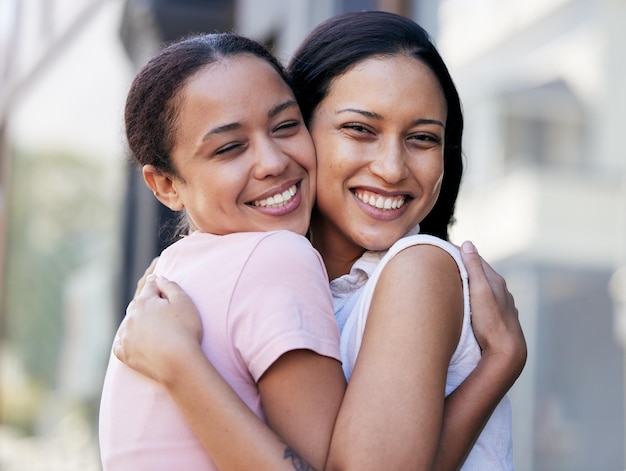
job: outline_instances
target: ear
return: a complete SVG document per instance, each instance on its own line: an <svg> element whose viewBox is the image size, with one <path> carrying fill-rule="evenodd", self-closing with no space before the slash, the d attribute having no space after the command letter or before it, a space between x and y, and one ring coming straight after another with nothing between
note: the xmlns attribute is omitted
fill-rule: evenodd
<svg viewBox="0 0 626 471"><path fill-rule="evenodd" d="M157 199L163 204L174 211L181 211L184 207L182 199L178 191L178 180L173 178L168 174L157 169L152 165L144 165L142 169L143 177L146 184L154 194Z"/></svg>

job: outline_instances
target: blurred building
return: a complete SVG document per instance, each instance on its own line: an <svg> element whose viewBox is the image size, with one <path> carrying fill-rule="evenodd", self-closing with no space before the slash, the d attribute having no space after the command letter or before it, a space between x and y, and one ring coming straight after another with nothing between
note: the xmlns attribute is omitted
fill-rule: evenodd
<svg viewBox="0 0 626 471"><path fill-rule="evenodd" d="M617 312L609 294L609 280L626 258L626 154L622 140L626 99L626 4L620 0L543 0L537 1L447 0L441 3L439 44L459 86L466 117L465 147L467 172L459 203L457 237L474 239L488 259L495 262L516 296L529 345L529 362L512 395L515 402L515 456L518 470L553 470L624 469L624 338L619 336ZM626 291L626 284L614 277L614 297Z"/></svg>
<svg viewBox="0 0 626 471"><path fill-rule="evenodd" d="M128 0L122 29L127 52L139 67L161 42L193 31L234 30L267 43L284 62L312 27L333 14L359 9L383 9L410 16L431 32L458 85L466 115L465 149L467 169L457 212L458 222L452 234L455 241L472 238L489 261L505 276L516 298L529 346L528 366L513 390L516 470L624 470L624 351L616 305L624 306L625 278L614 274L626 261L626 161L622 138L626 118L621 114L626 101L626 4L621 0L431 0L272 0L206 1ZM167 240L155 238L156 225L170 218L131 171L126 249L127 299L139 275ZM608 292L611 278L616 303Z"/></svg>

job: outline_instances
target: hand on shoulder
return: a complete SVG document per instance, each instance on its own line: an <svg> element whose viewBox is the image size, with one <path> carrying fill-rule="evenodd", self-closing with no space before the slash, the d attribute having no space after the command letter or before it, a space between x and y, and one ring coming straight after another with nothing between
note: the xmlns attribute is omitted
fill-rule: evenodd
<svg viewBox="0 0 626 471"><path fill-rule="evenodd" d="M479 254L472 242L465 241L461 247L461 254L469 276L470 294L473 330L484 356L500 357L509 367L512 375L517 378L525 365L527 354L527 348L526 343L519 319L518 310L515 305L514 297L508 289L506 282Z"/></svg>

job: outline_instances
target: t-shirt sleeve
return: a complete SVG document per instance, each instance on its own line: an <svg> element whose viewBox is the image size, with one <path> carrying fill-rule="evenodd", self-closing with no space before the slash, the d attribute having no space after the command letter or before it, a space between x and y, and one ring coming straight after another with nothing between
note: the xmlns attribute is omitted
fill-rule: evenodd
<svg viewBox="0 0 626 471"><path fill-rule="evenodd" d="M319 254L304 237L285 231L269 233L263 237L252 252L243 269L234 291L228 316L228 333L237 352L256 382L283 353L298 349L308 349L322 355L340 360L338 327L334 319L332 299L325 269Z"/></svg>

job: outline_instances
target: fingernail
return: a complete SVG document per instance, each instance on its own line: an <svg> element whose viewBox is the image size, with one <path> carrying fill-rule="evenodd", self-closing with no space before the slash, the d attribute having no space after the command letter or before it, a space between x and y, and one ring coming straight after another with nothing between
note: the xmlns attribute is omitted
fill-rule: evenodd
<svg viewBox="0 0 626 471"><path fill-rule="evenodd" d="M146 278L146 282L156 282L156 275L152 274L151 274Z"/></svg>
<svg viewBox="0 0 626 471"><path fill-rule="evenodd" d="M462 244L462 248L463 252L468 254L472 253L476 253L477 251L476 247L474 245L471 241L466 241Z"/></svg>

